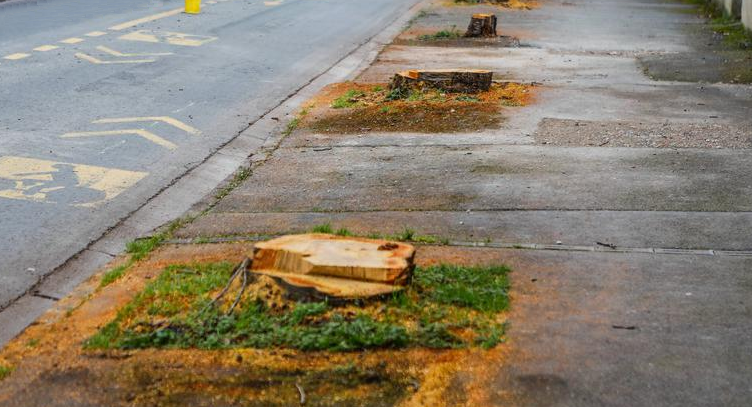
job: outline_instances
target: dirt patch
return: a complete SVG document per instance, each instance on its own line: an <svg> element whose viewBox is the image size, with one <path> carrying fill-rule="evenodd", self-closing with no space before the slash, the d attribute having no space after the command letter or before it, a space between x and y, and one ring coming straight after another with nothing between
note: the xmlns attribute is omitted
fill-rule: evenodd
<svg viewBox="0 0 752 407"><path fill-rule="evenodd" d="M375 350L357 353L305 352L282 349L254 350L250 349L197 350L153 349L131 350L84 350L82 343L115 316L117 311L157 278L155 271L175 262L184 263L198 259L209 262L236 261L253 248L251 243L229 243L162 247L132 267L126 275L106 287L99 288L100 274L83 284L88 287L65 299L0 352L0 364L13 368L12 373L0 382L0 405L33 407L40 406L176 406L189 404L197 406L277 406L300 405L301 392L306 395L306 406L403 406L488 405L495 394L490 382L503 363L505 347L486 350L468 348L437 350L417 348L402 350ZM469 266L476 263L477 251L462 254L453 249L450 256L440 255L441 250L429 249L418 263L425 266L450 261Z"/></svg>
<svg viewBox="0 0 752 407"><path fill-rule="evenodd" d="M531 10L539 7L539 2L535 0L528 0L524 1L520 0L510 0L506 1L490 0L446 0L443 5L450 6L471 6L480 4L510 9L521 10Z"/></svg>
<svg viewBox="0 0 752 407"><path fill-rule="evenodd" d="M475 48L479 47L492 48L502 48L519 47L520 43L519 39L512 36L501 36L490 38L466 38L461 36L453 38L443 38L429 37L433 34L425 34L427 37L401 38L396 39L392 44L397 45L420 46L453 47L451 48Z"/></svg>
<svg viewBox="0 0 752 407"><path fill-rule="evenodd" d="M505 108L528 105L533 98L533 85L514 83L494 83L489 91L473 94L446 93L434 90L415 91L397 98L393 98L386 84L372 84L342 83L329 86L308 104L310 111L303 124L310 129L322 133L346 134L372 132L394 132L399 131L425 133L445 133L480 130L498 127L503 120L502 112Z"/></svg>
<svg viewBox="0 0 752 407"><path fill-rule="evenodd" d="M640 147L663 148L752 148L752 124L744 127L721 124L691 123L653 123L631 122L605 122L546 118L541 122L535 135L536 143L541 144L560 146Z"/></svg>

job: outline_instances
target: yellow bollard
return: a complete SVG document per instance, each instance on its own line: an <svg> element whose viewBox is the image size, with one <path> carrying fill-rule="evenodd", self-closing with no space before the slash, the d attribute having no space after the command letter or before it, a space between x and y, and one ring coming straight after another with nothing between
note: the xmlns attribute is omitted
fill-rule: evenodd
<svg viewBox="0 0 752 407"><path fill-rule="evenodd" d="M185 13L192 14L198 14L200 11L200 0L185 0Z"/></svg>

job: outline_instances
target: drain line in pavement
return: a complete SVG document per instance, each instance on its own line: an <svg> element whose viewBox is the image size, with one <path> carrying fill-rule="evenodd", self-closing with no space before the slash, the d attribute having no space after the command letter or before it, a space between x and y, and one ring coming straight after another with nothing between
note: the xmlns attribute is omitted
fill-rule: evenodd
<svg viewBox="0 0 752 407"><path fill-rule="evenodd" d="M408 242L419 246L424 245L489 248L506 249L560 251L606 253L672 254L679 255L718 256L752 257L752 250L731 250L697 249L657 248L620 247L615 245L605 246L601 244L591 245L540 244L534 243L507 243L499 242L450 240L447 244L422 244L418 242ZM255 236L231 236L211 238L185 239L172 239L164 242L166 244L196 244L242 242L254 242L268 240L281 235L257 235Z"/></svg>

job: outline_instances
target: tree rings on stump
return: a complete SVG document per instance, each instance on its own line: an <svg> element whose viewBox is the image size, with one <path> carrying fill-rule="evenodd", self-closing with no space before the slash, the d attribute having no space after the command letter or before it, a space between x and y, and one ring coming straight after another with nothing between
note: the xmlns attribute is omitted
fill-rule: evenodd
<svg viewBox="0 0 752 407"><path fill-rule="evenodd" d="M415 253L414 247L407 244L382 240L339 236L324 234L304 234L286 236L256 244L254 248L252 272L272 277L285 289L291 298L300 300L321 299L328 298L346 300L388 295L401 290L410 280L414 266L413 260Z"/></svg>
<svg viewBox="0 0 752 407"><path fill-rule="evenodd" d="M427 87L442 90L448 92L471 93L475 93L489 90L492 83L492 71L483 70L449 69L445 70L410 70L397 73L392 79L390 86L391 89L420 89Z"/></svg>
<svg viewBox="0 0 752 407"><path fill-rule="evenodd" d="M497 17L493 14L474 14L468 27L465 37L497 37Z"/></svg>

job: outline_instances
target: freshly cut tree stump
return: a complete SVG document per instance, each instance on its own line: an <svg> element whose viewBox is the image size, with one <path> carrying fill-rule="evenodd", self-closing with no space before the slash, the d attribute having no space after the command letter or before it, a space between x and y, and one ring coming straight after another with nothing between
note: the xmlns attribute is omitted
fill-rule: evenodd
<svg viewBox="0 0 752 407"><path fill-rule="evenodd" d="M293 298L308 297L316 298L329 297L344 299L364 298L388 294L401 290L409 281L414 267L413 260L415 253L414 247L407 244L380 240L337 236L325 234L303 234L286 236L256 244L254 248L252 272L270 276L280 283Z"/></svg>
<svg viewBox="0 0 752 407"><path fill-rule="evenodd" d="M473 93L490 90L492 80L492 72L485 70L474 70L455 69L451 70L410 70L397 73L392 79L390 86L391 89L412 89L416 88L420 89L427 87L438 89L448 92Z"/></svg>
<svg viewBox="0 0 752 407"><path fill-rule="evenodd" d="M465 37L497 37L497 17L493 14L474 14L468 27Z"/></svg>

